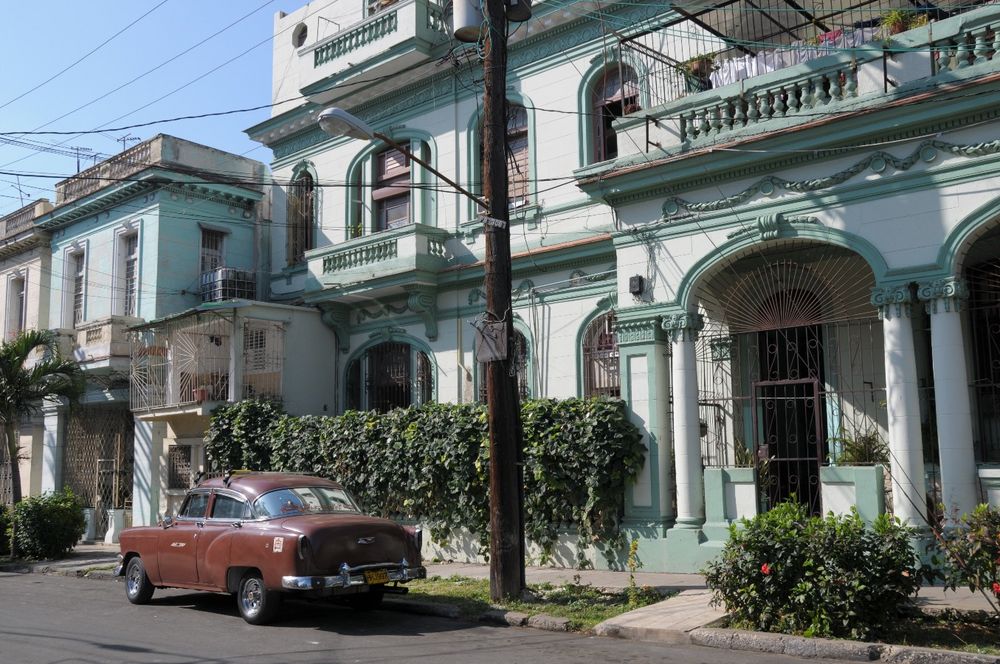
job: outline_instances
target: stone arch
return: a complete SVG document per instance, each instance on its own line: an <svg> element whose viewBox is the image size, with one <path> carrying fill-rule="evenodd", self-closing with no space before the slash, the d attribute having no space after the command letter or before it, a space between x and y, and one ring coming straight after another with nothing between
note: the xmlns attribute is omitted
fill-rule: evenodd
<svg viewBox="0 0 1000 664"><path fill-rule="evenodd" d="M943 242L938 254L936 264L942 276L958 275L962 270L967 253L979 239L993 231L1000 229L1000 196L981 206L965 217L952 229Z"/></svg>
<svg viewBox="0 0 1000 664"><path fill-rule="evenodd" d="M594 87L608 71L621 65L631 68L635 74L638 82L639 104L640 108L650 108L650 98L648 84L648 67L636 58L619 59L618 54L603 51L591 59L588 69L582 75L577 91L577 101L579 114L578 131L578 150L579 168L594 163L594 137L592 111L592 96Z"/></svg>
<svg viewBox="0 0 1000 664"><path fill-rule="evenodd" d="M411 350L411 360L416 357L415 353L421 353L428 359L432 380L428 401L437 402L438 395L440 367L436 360L435 354L428 344L400 328L393 328L389 327L379 333L375 333L366 341L354 350L343 365L343 374L341 378L343 387L343 405L345 411L350 401L350 387L352 366L361 361L371 349L385 343L398 343L407 344Z"/></svg>

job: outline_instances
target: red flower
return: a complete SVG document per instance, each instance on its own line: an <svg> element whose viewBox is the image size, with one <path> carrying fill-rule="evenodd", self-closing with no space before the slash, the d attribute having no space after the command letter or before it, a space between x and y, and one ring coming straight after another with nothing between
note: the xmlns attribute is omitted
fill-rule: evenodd
<svg viewBox="0 0 1000 664"><path fill-rule="evenodd" d="M993 582L992 587L993 593L999 597L1000 597L1000 582Z"/></svg>
<svg viewBox="0 0 1000 664"><path fill-rule="evenodd" d="M761 566L761 572L765 575L769 575L771 571L771 568L768 563L763 563ZM995 588L1000 586L1000 584L994 584Z"/></svg>

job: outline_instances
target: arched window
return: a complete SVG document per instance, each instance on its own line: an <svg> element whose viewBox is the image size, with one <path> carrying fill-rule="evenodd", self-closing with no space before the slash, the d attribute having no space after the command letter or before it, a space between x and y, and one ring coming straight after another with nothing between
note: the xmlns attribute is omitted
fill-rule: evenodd
<svg viewBox="0 0 1000 664"><path fill-rule="evenodd" d="M398 228L412 224L436 224L433 212L434 200L433 187L426 186L431 182L428 170L398 149L384 145L379 149L362 152L348 168L349 182L347 216L347 239L358 238L369 234ZM433 163L431 143L417 138L396 138L423 162Z"/></svg>
<svg viewBox="0 0 1000 664"><path fill-rule="evenodd" d="M529 368L530 356L528 343L524 335L515 328L511 346L514 369L516 373L519 397L523 400L531 397ZM484 403L487 399L487 374L486 363L479 363L479 399Z"/></svg>
<svg viewBox="0 0 1000 664"><path fill-rule="evenodd" d="M530 203L530 171L528 114L523 105L508 101L506 130L507 144L508 205L512 210ZM479 142L478 165L483 163L482 125L480 121L477 138ZM478 190L482 193L482 184ZM479 173L482 180L481 167Z"/></svg>
<svg viewBox="0 0 1000 664"><path fill-rule="evenodd" d="M350 410L374 410L382 412L428 402L433 399L433 364L427 354L404 342L393 341L379 344L370 348L359 358L352 361L347 368L346 408Z"/></svg>
<svg viewBox="0 0 1000 664"><path fill-rule="evenodd" d="M614 120L639 110L638 79L633 69L625 65L614 65L606 70L597 80L592 91L592 105L594 137L594 161L603 161L616 158L619 152L617 136L612 125Z"/></svg>
<svg viewBox="0 0 1000 664"><path fill-rule="evenodd" d="M619 351L615 326L616 317L613 311L597 317L589 324L584 335L582 348L583 366L583 397L597 396L620 397Z"/></svg>
<svg viewBox="0 0 1000 664"><path fill-rule="evenodd" d="M300 264L305 261L304 253L314 247L313 231L315 223L315 200L316 194L314 178L309 172L303 172L294 178L289 187L287 199L287 262L289 266Z"/></svg>

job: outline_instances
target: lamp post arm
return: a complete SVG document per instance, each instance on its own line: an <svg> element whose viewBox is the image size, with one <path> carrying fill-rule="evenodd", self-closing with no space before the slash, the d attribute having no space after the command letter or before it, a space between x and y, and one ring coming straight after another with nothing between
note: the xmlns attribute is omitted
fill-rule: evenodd
<svg viewBox="0 0 1000 664"><path fill-rule="evenodd" d="M393 147L401 152L409 158L422 166L446 183L476 203L483 211L488 211L489 207L487 203L444 175L425 161L418 157L407 147L386 135L379 132L373 132L374 137Z"/></svg>

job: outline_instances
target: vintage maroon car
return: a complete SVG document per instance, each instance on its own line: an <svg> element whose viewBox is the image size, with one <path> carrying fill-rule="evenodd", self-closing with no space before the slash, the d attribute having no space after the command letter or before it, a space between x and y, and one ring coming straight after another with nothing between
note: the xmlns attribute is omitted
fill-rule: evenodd
<svg viewBox="0 0 1000 664"><path fill-rule="evenodd" d="M158 526L128 528L121 534L118 573L125 576L126 597L134 604L148 603L155 588L170 587L235 593L240 613L248 623L263 624L275 616L284 592L302 597L336 598L358 608L375 608L386 593L406 593L403 583L426 575L420 563L421 530L363 514L351 497L338 483L310 475L252 472L206 480L188 493L176 518L165 517Z"/></svg>

